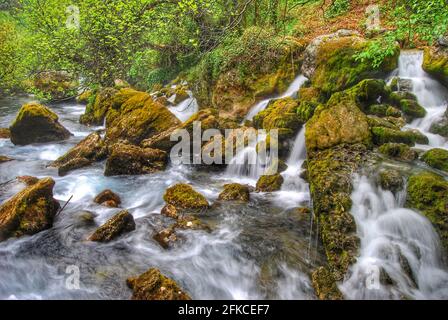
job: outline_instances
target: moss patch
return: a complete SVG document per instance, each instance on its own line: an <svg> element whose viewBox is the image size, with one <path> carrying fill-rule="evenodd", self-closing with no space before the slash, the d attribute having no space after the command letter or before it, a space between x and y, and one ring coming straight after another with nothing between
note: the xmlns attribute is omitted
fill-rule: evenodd
<svg viewBox="0 0 448 320"><path fill-rule="evenodd" d="M447 172L448 172L448 151L443 149L439 149L437 148L428 151L422 155L421 159L430 166L437 169Z"/></svg>
<svg viewBox="0 0 448 320"><path fill-rule="evenodd" d="M209 204L205 197L198 192L193 189L190 185L184 184L177 184L167 189L165 193L164 198L165 202L172 205L178 209L183 210L191 210L198 211L206 209L209 207Z"/></svg>

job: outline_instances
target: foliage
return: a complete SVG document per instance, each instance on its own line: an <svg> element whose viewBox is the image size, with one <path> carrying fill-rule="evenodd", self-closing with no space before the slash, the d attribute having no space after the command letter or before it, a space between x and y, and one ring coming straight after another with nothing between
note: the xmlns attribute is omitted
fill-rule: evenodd
<svg viewBox="0 0 448 320"><path fill-rule="evenodd" d="M345 13L349 10L350 6L350 0L334 0L328 9L326 10L325 15L326 18L332 18L336 17Z"/></svg>

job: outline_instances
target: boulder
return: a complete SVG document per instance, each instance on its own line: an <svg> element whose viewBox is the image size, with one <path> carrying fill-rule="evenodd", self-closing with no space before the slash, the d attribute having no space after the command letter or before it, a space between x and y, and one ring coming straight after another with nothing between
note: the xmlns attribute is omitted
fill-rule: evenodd
<svg viewBox="0 0 448 320"><path fill-rule="evenodd" d="M174 206L170 204L168 204L162 208L161 213L161 214L170 218L178 220L177 219L179 218L179 214L177 208Z"/></svg>
<svg viewBox="0 0 448 320"><path fill-rule="evenodd" d="M89 100L92 99L94 98L91 98L95 96L93 91L91 90L85 90L77 97L76 101L81 104L88 104Z"/></svg>
<svg viewBox="0 0 448 320"><path fill-rule="evenodd" d="M421 144L428 144L429 142L427 137L417 130L406 130L404 131L391 129L383 127L374 127L371 129L372 133L373 141L376 145L380 145L388 143L393 143L406 144L413 147L416 143Z"/></svg>
<svg viewBox="0 0 448 320"><path fill-rule="evenodd" d="M94 198L94 202L100 205L116 208L120 206L121 202L121 198L115 193L108 189L103 191Z"/></svg>
<svg viewBox="0 0 448 320"><path fill-rule="evenodd" d="M45 99L54 101L63 100L77 96L78 83L71 75L64 71L47 71L45 72L41 72L34 76L32 80L32 88L35 93L36 89Z"/></svg>
<svg viewBox="0 0 448 320"><path fill-rule="evenodd" d="M409 122L410 122L415 119L420 118L424 118L426 115L426 109L425 109L416 101L407 99L403 99L400 101L400 105L402 112L406 115Z"/></svg>
<svg viewBox="0 0 448 320"><path fill-rule="evenodd" d="M404 186L404 180L400 172L396 170L390 169L389 170L385 170L380 172L379 177L379 183L381 187L385 190L388 190L395 194L398 192L403 190Z"/></svg>
<svg viewBox="0 0 448 320"><path fill-rule="evenodd" d="M100 161L106 158L107 151L106 147L99 133L96 132L91 134L84 139L78 144L67 152L67 153L56 160L49 166L55 167L59 169L59 175L63 176L70 171L87 166L96 161Z"/></svg>
<svg viewBox="0 0 448 320"><path fill-rule="evenodd" d="M284 181L284 179L282 175L278 173L277 174L271 175L267 175L261 176L257 182L256 187L256 191L259 192L273 192L281 190L282 185Z"/></svg>
<svg viewBox="0 0 448 320"><path fill-rule="evenodd" d="M44 178L29 186L4 203L0 207L0 242L11 237L19 237L27 235L32 235L44 230L51 228L53 224L53 220L60 207L59 203L53 197L53 188L55 184L54 180L50 178Z"/></svg>
<svg viewBox="0 0 448 320"><path fill-rule="evenodd" d="M35 177L31 176L20 176L16 178L18 179L17 180L22 183L26 185L27 186L31 186L39 182L39 179Z"/></svg>
<svg viewBox="0 0 448 320"><path fill-rule="evenodd" d="M428 151L422 155L421 159L430 166L436 169L442 170L443 171L448 172L448 151L444 149L440 149L436 148L437 149L432 149Z"/></svg>
<svg viewBox="0 0 448 320"><path fill-rule="evenodd" d="M114 88L102 88L97 91L92 93L88 100L88 103L84 114L80 118L80 123L86 125L90 125L99 126L103 125L107 114L113 107L114 102L114 98L118 91Z"/></svg>
<svg viewBox="0 0 448 320"><path fill-rule="evenodd" d="M193 189L194 188L187 184L176 184L166 190L164 197L165 202L175 207L179 210L186 210L199 211L207 209L209 207L209 203L203 195Z"/></svg>
<svg viewBox="0 0 448 320"><path fill-rule="evenodd" d="M188 294L181 289L174 281L166 277L157 269L153 268L138 277L127 279L127 284L129 288L133 290L132 300L191 300Z"/></svg>
<svg viewBox="0 0 448 320"><path fill-rule="evenodd" d="M12 143L16 145L26 145L34 143L42 143L65 140L71 136L71 133L58 122L58 116L48 108L35 102L23 105L18 114L15 120L10 127Z"/></svg>
<svg viewBox="0 0 448 320"><path fill-rule="evenodd" d="M0 139L10 139L11 135L10 130L9 128L0 128Z"/></svg>
<svg viewBox="0 0 448 320"><path fill-rule="evenodd" d="M399 117L402 115L400 111L396 108L392 106L385 104L374 104L376 105L371 105L368 109L367 114L374 115L381 117L391 116L392 117Z"/></svg>
<svg viewBox="0 0 448 320"><path fill-rule="evenodd" d="M325 267L320 267L312 273L312 284L315 290L316 295L319 300L343 300L343 295L339 290L335 280L331 272Z"/></svg>
<svg viewBox="0 0 448 320"><path fill-rule="evenodd" d="M153 239L158 242L160 246L164 249L168 249L172 247L177 241L178 240L177 236L175 232L175 228L174 227L170 227L157 232L153 237Z"/></svg>
<svg viewBox="0 0 448 320"><path fill-rule="evenodd" d="M424 70L438 79L446 86L448 86L448 50L445 48L433 48L429 47L424 50L424 57L423 66L422 66Z"/></svg>
<svg viewBox="0 0 448 320"><path fill-rule="evenodd" d="M406 162L411 162L417 159L418 158L418 154L415 150L411 149L408 145L399 143L387 143L383 145L379 148L379 152L393 159Z"/></svg>
<svg viewBox="0 0 448 320"><path fill-rule="evenodd" d="M127 211L125 210L120 212L109 220L103 225L100 227L89 237L88 241L99 242L109 242L128 232L134 231L136 227L134 219L132 215Z"/></svg>
<svg viewBox="0 0 448 320"><path fill-rule="evenodd" d="M432 124L429 131L434 134L437 134L442 136L448 138L448 107L441 119Z"/></svg>
<svg viewBox="0 0 448 320"><path fill-rule="evenodd" d="M105 172L105 176L130 175L137 175L148 174L163 170L165 169L168 160L166 152L160 150L148 148L141 148L137 146L122 143L118 143L111 146L109 152L109 156L106 163Z"/></svg>
<svg viewBox="0 0 448 320"><path fill-rule="evenodd" d="M248 202L250 199L250 190L248 186L235 183L233 184L228 184L224 185L224 189L220 194L218 198L219 200L226 201L237 201Z"/></svg>

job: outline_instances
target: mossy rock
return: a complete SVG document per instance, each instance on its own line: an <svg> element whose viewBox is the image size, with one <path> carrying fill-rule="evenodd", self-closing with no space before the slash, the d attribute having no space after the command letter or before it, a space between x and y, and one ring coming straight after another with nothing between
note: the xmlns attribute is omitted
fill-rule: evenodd
<svg viewBox="0 0 448 320"><path fill-rule="evenodd" d="M105 172L105 176L132 175L136 175L149 174L160 171L165 170L168 160L168 156L166 152L161 150L148 148L143 148L133 145L121 143L118 143L111 146L109 152L109 156L106 162Z"/></svg>
<svg viewBox="0 0 448 320"><path fill-rule="evenodd" d="M27 235L32 235L52 227L54 218L60 207L59 203L53 198L53 190L55 183L53 179L49 178L44 178L33 184L28 186L23 190L10 199L3 203L0 207L0 242L11 237L19 237Z"/></svg>
<svg viewBox="0 0 448 320"><path fill-rule="evenodd" d="M135 230L136 225L133 216L127 211L125 210L118 213L99 228L89 237L89 241L98 242L109 242L115 239L124 234Z"/></svg>
<svg viewBox="0 0 448 320"><path fill-rule="evenodd" d="M121 198L117 194L112 191L108 189L106 189L100 193L94 198L94 202L100 205L116 208L121 204Z"/></svg>
<svg viewBox="0 0 448 320"><path fill-rule="evenodd" d="M77 94L78 82L68 73L64 71L48 71L44 72L41 72L33 76L31 83L32 88L28 88L33 92L36 92L44 97L47 101L53 101L64 100L70 98L74 98Z"/></svg>
<svg viewBox="0 0 448 320"><path fill-rule="evenodd" d="M409 119L411 121L418 118L423 118L427 115L426 109L425 109L417 102L413 100L406 99L402 99L400 102L400 107L403 112Z"/></svg>
<svg viewBox="0 0 448 320"><path fill-rule="evenodd" d="M435 49L429 47L424 50L424 54L423 69L427 72L440 80L444 85L448 87L448 54L447 50L444 50L440 48Z"/></svg>
<svg viewBox="0 0 448 320"><path fill-rule="evenodd" d="M209 206L207 199L201 194L193 189L193 187L187 184L176 184L166 190L164 197L165 202L172 205L180 210L184 210L201 211L207 209Z"/></svg>
<svg viewBox="0 0 448 320"><path fill-rule="evenodd" d="M302 101L296 111L300 122L305 123L312 118L316 109L318 108L319 104L314 102Z"/></svg>
<svg viewBox="0 0 448 320"><path fill-rule="evenodd" d="M59 123L57 115L47 107L34 102L22 106L16 118L10 128L11 138L11 142L16 145L26 145L34 143L44 143L65 140L69 138L72 134Z"/></svg>
<svg viewBox="0 0 448 320"><path fill-rule="evenodd" d="M250 190L248 186L234 183L235 184L228 184L224 186L224 190L219 195L218 199L224 201L237 201L248 202L250 199Z"/></svg>
<svg viewBox="0 0 448 320"><path fill-rule="evenodd" d="M380 145L387 143L401 143L406 144L413 147L416 143L423 144L428 144L429 142L428 138L417 130L409 130L403 131L391 129L383 127L374 127L370 130L372 131L373 141L375 144Z"/></svg>
<svg viewBox="0 0 448 320"><path fill-rule="evenodd" d="M384 170L380 172L379 177L379 183L381 187L385 190L389 190L395 194L398 192L403 190L404 186L404 180L400 172L396 170L390 169L386 170Z"/></svg>
<svg viewBox="0 0 448 320"><path fill-rule="evenodd" d="M432 149L428 151L422 155L421 159L430 166L436 169L442 170L443 171L448 172L448 151L444 149L440 149L436 148L437 149Z"/></svg>
<svg viewBox="0 0 448 320"><path fill-rule="evenodd" d="M80 123L86 125L93 125L98 126L103 125L107 114L112 108L114 102L114 98L118 91L114 88L102 88L97 91L92 93L88 99L88 103L84 114L80 118Z"/></svg>
<svg viewBox="0 0 448 320"><path fill-rule="evenodd" d="M434 134L437 134L442 136L448 138L448 107L447 109L441 120L438 121L432 124L429 131Z"/></svg>
<svg viewBox="0 0 448 320"><path fill-rule="evenodd" d="M94 94L94 91L92 90L86 90L80 94L77 98L76 101L79 103L84 104L88 104L88 103Z"/></svg>
<svg viewBox="0 0 448 320"><path fill-rule="evenodd" d="M178 87L180 88L176 88L175 92L175 96L174 103L175 105L179 104L184 101L190 98L190 97L186 89L182 87Z"/></svg>
<svg viewBox="0 0 448 320"><path fill-rule="evenodd" d="M386 143L379 147L379 152L393 159L406 162L411 162L417 159L418 158L418 154L415 150L411 149L408 145L399 143Z"/></svg>
<svg viewBox="0 0 448 320"><path fill-rule="evenodd" d="M375 115L381 117L391 116L392 117L399 117L402 115L400 111L396 108L392 106L385 104L374 104L376 105L371 105L368 109L367 113L371 115Z"/></svg>
<svg viewBox="0 0 448 320"><path fill-rule="evenodd" d="M10 139L11 135L10 130L9 128L0 128L0 139Z"/></svg>
<svg viewBox="0 0 448 320"><path fill-rule="evenodd" d="M280 191L283 184L284 180L283 176L281 174L277 173L278 174L269 175L265 175L261 176L257 182L256 187L256 191L259 192L273 192Z"/></svg>
<svg viewBox="0 0 448 320"><path fill-rule="evenodd" d="M384 118L378 117L379 116L368 115L367 118L369 125L370 128L376 127L380 127L389 128L395 130L400 130L400 127L398 127L393 123L389 121Z"/></svg>
<svg viewBox="0 0 448 320"><path fill-rule="evenodd" d="M177 301L182 300L191 300L190 296L180 288L176 282L166 277L157 269L153 268L136 278L128 278L127 283L128 287L133 290L132 300L173 300Z"/></svg>
<svg viewBox="0 0 448 320"><path fill-rule="evenodd" d="M442 177L430 172L422 172L413 176L409 179L407 189L408 193L407 202L408 206L419 210L431 221L440 237L445 250L445 254L448 255L448 182Z"/></svg>
<svg viewBox="0 0 448 320"><path fill-rule="evenodd" d="M321 300L343 300L343 296L338 287L334 278L332 274L328 269L324 267L320 267L312 273L312 284L315 290L316 296Z"/></svg>

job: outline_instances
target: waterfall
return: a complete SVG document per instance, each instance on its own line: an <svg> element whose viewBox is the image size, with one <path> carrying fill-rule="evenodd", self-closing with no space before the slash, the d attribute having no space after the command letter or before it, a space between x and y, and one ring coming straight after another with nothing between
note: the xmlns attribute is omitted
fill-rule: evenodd
<svg viewBox="0 0 448 320"><path fill-rule="evenodd" d="M185 122L186 121L195 114L199 111L199 106L196 99L193 97L192 92L188 92L188 93L191 97L187 99L175 106L172 106L168 108L181 122Z"/></svg>
<svg viewBox="0 0 448 320"><path fill-rule="evenodd" d="M409 80L412 84L412 91L417 97L419 103L426 109L427 114L424 118L415 120L406 127L413 129L418 129L430 139L429 147L448 148L448 144L447 139L429 132L431 125L435 122L441 119L447 107L448 101L448 90L437 81L430 77L422 68L423 60L423 51L403 51L400 56L399 61L399 66L397 76L402 79ZM418 146L422 148L428 148L428 146Z"/></svg>
<svg viewBox="0 0 448 320"><path fill-rule="evenodd" d="M271 101L288 97L293 97L296 95L298 91L301 87L308 79L302 75L299 75L291 84L285 92L281 95L271 98L266 99L259 102L253 107L245 118L245 120L252 120L257 114L265 109Z"/></svg>
<svg viewBox="0 0 448 320"><path fill-rule="evenodd" d="M405 194L395 196L389 191L385 191L374 186L372 182L366 177L356 177L352 196L353 206L351 211L356 221L358 235L361 241L360 255L355 265L351 267L344 282L340 285L340 289L347 299L448 299L448 272L442 265L439 239L431 224L426 218L414 211L404 208Z"/></svg>

